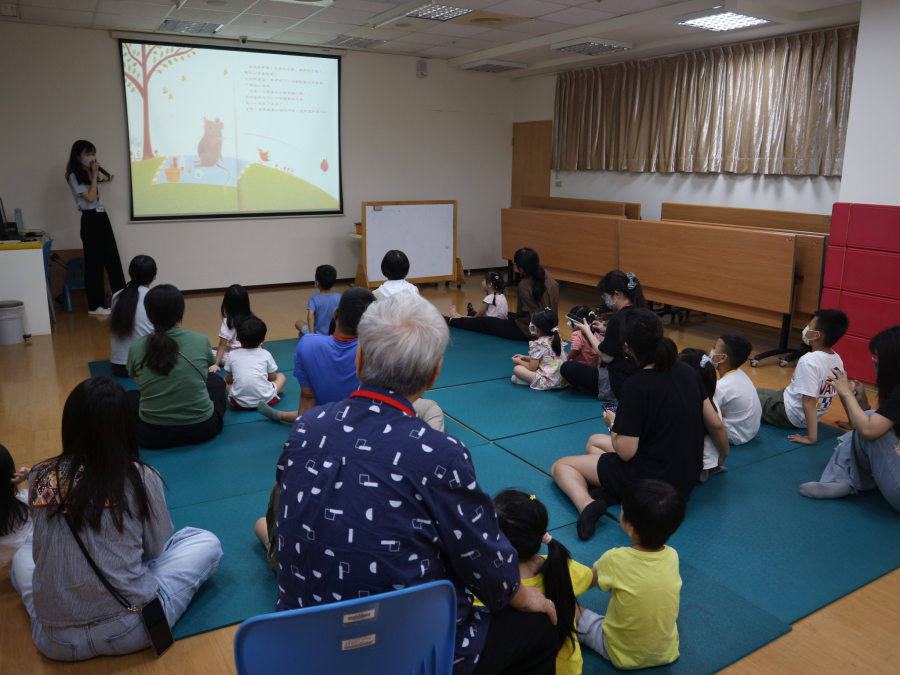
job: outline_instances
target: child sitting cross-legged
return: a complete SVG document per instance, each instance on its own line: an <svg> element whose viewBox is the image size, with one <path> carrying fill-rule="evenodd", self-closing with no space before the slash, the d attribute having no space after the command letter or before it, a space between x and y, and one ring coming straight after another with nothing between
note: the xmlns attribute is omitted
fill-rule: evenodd
<svg viewBox="0 0 900 675"><path fill-rule="evenodd" d="M327 336L331 334L330 326L332 319L340 301L341 295L333 290L337 275L336 269L332 266L327 264L318 266L315 273L315 286L319 292L312 295L307 305L307 323L297 319L295 326L301 339L305 334L314 333Z"/></svg>
<svg viewBox="0 0 900 675"><path fill-rule="evenodd" d="M685 514L685 500L679 491L668 483L653 479L641 479L631 484L623 494L620 515L621 527L631 539L631 546L610 549L593 566L601 589L612 592L606 615L602 616L584 608L577 626L578 640L612 662L615 667L629 670L664 665L674 662L679 656L679 635L676 623L678 617L682 582L679 570L679 559L675 550L665 545L683 521Z"/></svg>
<svg viewBox="0 0 900 675"><path fill-rule="evenodd" d="M536 339L531 342L528 355L513 355L512 360L515 365L511 381L516 384L529 385L532 389L547 390L564 388L567 384L560 372L560 367L567 359L558 331L558 315L547 308L535 313L530 328Z"/></svg>
<svg viewBox="0 0 900 675"><path fill-rule="evenodd" d="M536 587L555 605L557 613L556 628L561 646L556 659L556 675L581 675L583 661L575 630L582 611L576 597L597 586L597 572L571 559L570 554L566 547L547 532L549 523L548 513L544 504L535 498L517 490L503 490L494 499L499 527L517 553L522 584ZM542 541L547 547L547 555L538 555Z"/></svg>
<svg viewBox="0 0 900 675"><path fill-rule="evenodd" d="M504 293L505 283L501 274L494 270L488 270L485 274L481 284L482 288L486 295L478 311L471 310L466 317L460 315L455 305L451 305L449 315L445 320L463 318L479 318L485 316L503 319L508 319L508 303Z"/></svg>
<svg viewBox="0 0 900 675"><path fill-rule="evenodd" d="M568 361L584 363L594 368L600 368L600 354L592 347L591 343L581 330L581 326L577 324L570 318L566 324L571 332L571 347L568 354ZM581 322L585 322L590 325L598 318L595 312L586 305L581 305L573 308L569 313L569 317L578 317ZM592 331L594 336L601 343L604 337Z"/></svg>
<svg viewBox="0 0 900 675"><path fill-rule="evenodd" d="M225 380L230 389L229 402L238 409L255 410L262 400L270 405L278 402L286 381L285 375L277 371L277 366L271 354L260 346L264 341L267 329L265 323L253 315L244 320L238 327L237 335L242 348L231 351L225 366L226 375Z"/></svg>

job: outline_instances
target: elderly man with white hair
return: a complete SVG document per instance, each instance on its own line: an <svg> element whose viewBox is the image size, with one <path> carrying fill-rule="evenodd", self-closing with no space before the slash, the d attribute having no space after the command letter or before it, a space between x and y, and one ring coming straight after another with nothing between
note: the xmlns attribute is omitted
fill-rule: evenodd
<svg viewBox="0 0 900 675"><path fill-rule="evenodd" d="M277 610L288 610L377 594L448 578L457 589L456 675L504 673L553 674L559 644L555 629L555 607L536 588L520 584L517 554L498 527L492 499L479 488L469 451L456 439L425 424L416 415L412 405L434 384L440 373L449 330L435 307L419 296L403 292L368 307L360 321L357 369L361 385L348 399L310 409L297 419L280 460L276 475L281 491L275 531L279 590ZM473 606L473 592L488 609Z"/></svg>

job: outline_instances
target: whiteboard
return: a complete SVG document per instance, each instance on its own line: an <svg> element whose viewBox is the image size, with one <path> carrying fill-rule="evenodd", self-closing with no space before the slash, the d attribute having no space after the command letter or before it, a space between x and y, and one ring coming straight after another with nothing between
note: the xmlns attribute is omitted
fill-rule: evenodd
<svg viewBox="0 0 900 675"><path fill-rule="evenodd" d="M410 269L407 278L411 283L431 281L451 280L455 278L456 240L455 232L456 218L456 201L440 202L364 202L363 207L363 254L367 277L370 287L377 286L387 280L381 271L381 262L387 251L395 249L403 251L410 261Z"/></svg>

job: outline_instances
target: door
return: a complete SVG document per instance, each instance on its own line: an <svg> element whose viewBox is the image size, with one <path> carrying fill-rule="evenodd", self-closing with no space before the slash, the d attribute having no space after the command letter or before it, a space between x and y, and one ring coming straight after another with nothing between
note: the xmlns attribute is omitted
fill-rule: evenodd
<svg viewBox="0 0 900 675"><path fill-rule="evenodd" d="M521 196L550 196L552 136L552 120L514 123L513 128L512 177L511 207L519 207Z"/></svg>

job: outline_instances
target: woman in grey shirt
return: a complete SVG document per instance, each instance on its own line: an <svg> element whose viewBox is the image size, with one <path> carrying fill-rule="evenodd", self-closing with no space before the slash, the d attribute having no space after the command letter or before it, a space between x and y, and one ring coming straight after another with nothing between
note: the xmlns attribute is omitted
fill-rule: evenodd
<svg viewBox="0 0 900 675"><path fill-rule="evenodd" d="M113 374L119 377L128 377L127 362L129 348L138 338L153 332L153 324L148 320L144 304L144 298L149 290L149 286L156 277L157 267L153 258L145 255L139 255L131 260L129 267L130 281L126 284L125 288L114 295L112 301L112 312L110 324L111 338L111 363Z"/></svg>
<svg viewBox="0 0 900 675"><path fill-rule="evenodd" d="M133 606L142 607L159 594L169 625L175 625L197 590L216 570L223 555L219 540L211 533L190 527L174 533L163 493L163 481L157 472L140 460L132 410L122 386L101 375L78 384L66 401L62 422L63 453L34 467L29 477L28 502L34 522L33 541L23 546L13 558L12 584L21 595L32 622L33 642L47 658L75 662L101 655L128 654L151 646L139 614L124 609L92 570L64 516L65 511L91 557L113 587Z"/></svg>

